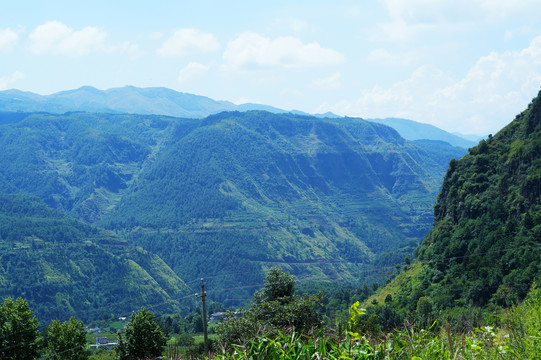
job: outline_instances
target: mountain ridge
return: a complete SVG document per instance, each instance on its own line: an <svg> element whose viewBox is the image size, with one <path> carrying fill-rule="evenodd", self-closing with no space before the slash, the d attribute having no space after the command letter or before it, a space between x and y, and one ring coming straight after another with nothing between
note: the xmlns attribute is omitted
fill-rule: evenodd
<svg viewBox="0 0 541 360"><path fill-rule="evenodd" d="M288 111L264 104L246 103L237 105L228 101L219 101L203 96L180 92L162 87L141 88L133 86L127 86L102 90L89 86L83 86L77 89L63 91L48 95L40 95L13 89L0 92L0 111L15 111L32 112L41 111L53 113L62 113L76 111L164 115L168 116L194 118L201 118L224 111L238 111L261 110L276 113L290 113L298 115L315 116L319 118L342 118L330 112L312 115L298 110L292 110ZM397 129L402 136L409 140L425 139L446 141L453 145L468 148L478 144L475 142L437 128L431 125L419 123L411 120L392 118L385 119L367 119L370 121L383 123Z"/></svg>
<svg viewBox="0 0 541 360"><path fill-rule="evenodd" d="M408 140L421 140L425 139L445 141L455 146L459 146L467 149L476 145L480 139L475 140L475 138L468 138L457 133L450 133L430 124L421 123L411 120L391 117L393 118L367 119L365 120L384 124L390 126L397 130L401 135L403 137Z"/></svg>

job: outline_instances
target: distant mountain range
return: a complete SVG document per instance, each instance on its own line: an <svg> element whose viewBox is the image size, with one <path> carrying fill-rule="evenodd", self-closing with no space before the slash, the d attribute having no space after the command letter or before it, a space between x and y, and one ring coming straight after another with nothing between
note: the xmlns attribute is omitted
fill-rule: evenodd
<svg viewBox="0 0 541 360"><path fill-rule="evenodd" d="M433 125L421 123L410 120L398 118L385 118L383 119L365 119L368 121L375 122L387 125L398 131L402 137L408 140L420 140L424 139L437 140L448 142L454 146L458 146L466 149L475 146L481 140L482 136L469 136L456 133L449 133Z"/></svg>
<svg viewBox="0 0 541 360"><path fill-rule="evenodd" d="M188 118L201 118L224 111L241 111L260 110L275 113L290 113L298 115L310 115L297 109L289 111L266 105L249 103L237 105L228 101L217 101L207 97L179 92L164 87L146 88L141 88L130 86L101 90L89 86L85 86L78 89L60 92L49 95L43 95L17 90L0 91L0 111L19 112L46 112L60 114L72 111L78 111L112 113L147 114L163 115ZM452 145L461 147L466 149L476 145L479 139L467 138L462 135L449 133L434 126L404 119L394 118L366 120L379 123L393 127L404 138L408 140L418 140L422 139L446 141ZM341 118L337 114L328 113L312 115L321 118Z"/></svg>
<svg viewBox="0 0 541 360"><path fill-rule="evenodd" d="M90 86L84 86L78 89L59 92L49 95L42 95L13 89L0 92L0 111L12 111L62 113L75 111L140 114L150 114L192 118L202 118L209 115L225 111L241 111L258 110L276 113L288 112L271 106L260 104L248 103L237 105L228 101L217 101L207 97L175 91L164 87L142 88L130 86L105 90L100 90ZM307 115L309 114L299 111L292 111L292 113ZM328 113L320 117L327 116L336 117L336 115Z"/></svg>

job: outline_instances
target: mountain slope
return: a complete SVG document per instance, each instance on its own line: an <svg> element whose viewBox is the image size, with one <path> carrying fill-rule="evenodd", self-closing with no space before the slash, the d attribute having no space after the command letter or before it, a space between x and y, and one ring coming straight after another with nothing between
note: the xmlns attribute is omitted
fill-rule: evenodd
<svg viewBox="0 0 541 360"><path fill-rule="evenodd" d="M65 115L34 113L23 116L16 122L0 126L0 147L4 150L0 161L0 193L24 192L39 196L51 207L69 212L74 216L88 222L96 221L113 208L137 178L138 174L163 146L164 142L168 135L168 128L175 119L155 116L119 115L106 115L82 113L72 113Z"/></svg>
<svg viewBox="0 0 541 360"><path fill-rule="evenodd" d="M116 314L128 314L142 306L160 305L160 311L179 311L191 303L184 298L191 292L180 278L156 255L132 247L124 240L113 234L73 219L49 208L38 198L25 195L0 195L0 297L24 297L42 322L47 323L54 319L66 319L73 316L86 321Z"/></svg>
<svg viewBox="0 0 541 360"><path fill-rule="evenodd" d="M233 284L256 283L262 279L262 271L272 265L281 265L301 277L344 278L352 280L363 271L369 270L376 259L402 247L415 246L431 224L430 207L447 161L431 155L429 151L405 141L393 129L356 119L323 120L287 114L276 115L263 112L223 113L208 118L189 130L180 124L171 140L171 144L140 177L137 190L123 198L117 207L102 220L101 225L115 229L131 229L130 240L157 253L182 276L235 273L239 267L250 273L227 278ZM461 149L452 148L456 156ZM437 144L450 149L447 144Z"/></svg>
<svg viewBox="0 0 541 360"><path fill-rule="evenodd" d="M434 227L418 249L416 269L421 271L404 284L398 295L394 296L402 306L414 309L417 301L421 296L429 296L439 308L474 305L483 306L489 303L507 305L524 298L534 279L541 280L541 92L517 118L497 134L475 147L461 160L451 161L434 209L435 220Z"/></svg>
<svg viewBox="0 0 541 360"><path fill-rule="evenodd" d="M204 119L185 119L147 115L72 113L61 115L35 113L4 121L0 128L0 147L4 149L0 162L0 193L24 192L39 196L50 206L78 218L120 232L133 244L157 254L184 280L218 275L208 283L216 289L259 284L269 266L280 265L303 279L310 278L378 281L384 270L374 273L375 267L390 266L411 253L432 223L432 205L449 160L463 156L464 150L442 142L422 141L415 143L404 140L392 128L358 119L321 119L314 117L253 111L221 113ZM234 298L246 297L253 288L242 288ZM231 292L216 295L231 299Z"/></svg>

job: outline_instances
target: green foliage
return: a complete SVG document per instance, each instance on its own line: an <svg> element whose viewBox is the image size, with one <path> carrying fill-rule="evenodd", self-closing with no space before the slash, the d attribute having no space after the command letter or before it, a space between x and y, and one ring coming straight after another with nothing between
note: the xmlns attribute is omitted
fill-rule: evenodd
<svg viewBox="0 0 541 360"><path fill-rule="evenodd" d="M526 356L530 358L538 358L541 354L541 339L540 335L541 327L541 290L535 284L522 304L514 307L510 310L506 319L506 323L510 330L509 347L509 352L519 358Z"/></svg>
<svg viewBox="0 0 541 360"><path fill-rule="evenodd" d="M264 288L254 294L254 299L257 305L260 305L267 302L271 302L275 301L284 304L290 302L294 294L295 288L295 277L286 272L283 272L280 268L272 267L266 277L264 283Z"/></svg>
<svg viewBox="0 0 541 360"><path fill-rule="evenodd" d="M24 360L35 359L39 357L39 324L37 319L33 314L26 301L19 297L15 302L11 298L7 298L0 306L0 358L8 360Z"/></svg>
<svg viewBox="0 0 541 360"><path fill-rule="evenodd" d="M539 338L539 331L541 323L541 292L534 286L527 299L521 305L513 307L507 314L506 326L499 328L492 326L482 326L467 332L452 332L449 326L439 332L433 330L434 324L428 330L405 327L398 331L372 334L350 331L344 336L320 332L309 335L297 333L279 333L274 336L262 336L253 338L243 346L235 346L235 352L223 352L216 355L212 359L234 360L263 359L348 359L355 360L359 359L434 360L445 359L484 360L500 359L504 360L525 359L539 359L541 355L541 342ZM355 329L360 327L367 312L356 303L350 309L349 329Z"/></svg>
<svg viewBox="0 0 541 360"><path fill-rule="evenodd" d="M47 350L47 357L56 360L85 360L89 358L86 349L86 333L83 322L79 321L72 317L68 321L62 322L55 320L50 324L49 324L47 333L48 337Z"/></svg>
<svg viewBox="0 0 541 360"><path fill-rule="evenodd" d="M495 306L508 307L524 298L533 281L541 278L539 236L541 232L541 161L541 126L538 120L541 113L541 93L515 120L493 137L482 141L460 160L452 161L443 182L441 191L434 209L435 221L434 227L417 250L417 260L426 265L394 298L408 311L415 311L415 302L424 296L432 298L435 312L455 307L461 308Z"/></svg>
<svg viewBox="0 0 541 360"><path fill-rule="evenodd" d="M255 294L252 306L246 310L242 310L239 318L231 314L218 325L218 332L222 346L229 347L234 344L244 344L258 334L277 334L281 332L287 333L293 331L301 333L307 333L322 326L322 318L318 309L322 304L322 292L315 295L304 294L300 296L294 296L294 277L278 268L271 268L265 280L265 288Z"/></svg>
<svg viewBox="0 0 541 360"><path fill-rule="evenodd" d="M154 314L143 309L136 313L133 313L126 327L124 338L119 335L119 343L116 349L117 353L117 359L122 360L141 359L154 358L161 355L163 348L167 342L158 324L154 320Z"/></svg>
<svg viewBox="0 0 541 360"><path fill-rule="evenodd" d="M167 265L155 255L128 245L126 241L113 234L76 220L49 208L38 198L26 195L0 195L0 297L25 297L40 320L46 323L55 319L66 320L71 316L91 321L113 313L119 314L128 313L137 305L164 303L162 311L179 311L184 308L168 300L186 295L187 287Z"/></svg>
<svg viewBox="0 0 541 360"><path fill-rule="evenodd" d="M224 298L247 298L252 290L238 286L262 282L265 270L276 263L299 277L332 278L338 274L353 282L361 273L370 283L382 274L366 270L396 264L393 253L400 248L400 258L410 254L432 223L431 207L449 158L462 156L462 152L440 143L416 145L405 141L391 128L357 119L328 119L254 111L244 113L230 112L196 120L147 115L72 113L57 115L38 113L4 117L0 124L0 148L4 149L0 162L0 193L29 193L40 197L47 205L81 219L119 232L135 245L157 254L182 278L190 280L217 274L235 274L210 280L208 286L215 289L237 287L234 293L217 293ZM85 236L85 230L72 228L72 233L57 232L57 239L66 243Z"/></svg>
<svg viewBox="0 0 541 360"><path fill-rule="evenodd" d="M433 310L433 303L431 299L427 296L423 296L417 301L416 310L416 315L421 327L426 327L432 323L431 319Z"/></svg>

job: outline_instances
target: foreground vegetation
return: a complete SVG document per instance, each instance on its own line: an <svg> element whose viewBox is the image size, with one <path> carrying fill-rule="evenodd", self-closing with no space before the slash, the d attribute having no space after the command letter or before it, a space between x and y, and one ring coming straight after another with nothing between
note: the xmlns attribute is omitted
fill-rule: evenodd
<svg viewBox="0 0 541 360"><path fill-rule="evenodd" d="M40 331L38 321L25 301L20 298L13 302L9 297L0 307L0 359L102 359L153 359L163 356L169 360L190 359L215 359L230 360L253 359L480 359L541 359L541 290L534 284L525 299L519 304L492 314L492 323L481 318L480 325L470 329L456 326L460 319L444 319L442 312L434 319L427 302L420 300L414 314L407 320L386 329L381 323L387 310L382 311L388 304L375 311L374 307L364 310L358 301L349 307L347 320L342 323L337 315L334 321L324 315L323 293L296 295L294 277L273 267L267 275L264 288L256 293L250 307L236 316L232 313L218 324L207 354L202 343L195 344L193 336L187 334L171 337L168 343L164 325L169 317L157 317L144 309L133 314L123 330L118 332L118 346L112 350L89 351L84 323L73 318L66 322L54 321ZM392 322L385 319L386 326Z"/></svg>
<svg viewBox="0 0 541 360"><path fill-rule="evenodd" d="M410 324L400 330L378 334L370 334L364 310L358 307L358 303L351 306L351 313L348 323L349 330L343 333L319 331L311 334L304 334L293 331L281 332L274 336L263 336L248 340L245 345L225 345L221 353L215 354L210 358L232 360L251 359L422 359L541 359L541 291L534 286L523 303L508 310L502 316L502 325L498 328L486 325L464 333L451 332L449 323L440 324L437 320L426 329Z"/></svg>

